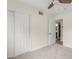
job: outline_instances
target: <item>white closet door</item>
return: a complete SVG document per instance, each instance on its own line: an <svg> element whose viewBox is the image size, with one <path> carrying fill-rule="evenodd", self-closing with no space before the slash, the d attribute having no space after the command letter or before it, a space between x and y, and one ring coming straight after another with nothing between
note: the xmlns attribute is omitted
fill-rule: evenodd
<svg viewBox="0 0 79 59"><path fill-rule="evenodd" d="M7 16L7 56L9 57L13 57L14 55L14 13L10 11L8 11Z"/></svg>
<svg viewBox="0 0 79 59"><path fill-rule="evenodd" d="M29 35L30 31L30 21L29 23L30 20L28 15L22 13L16 12L15 13L15 55L18 55L29 51L31 47L31 46L30 33Z"/></svg>

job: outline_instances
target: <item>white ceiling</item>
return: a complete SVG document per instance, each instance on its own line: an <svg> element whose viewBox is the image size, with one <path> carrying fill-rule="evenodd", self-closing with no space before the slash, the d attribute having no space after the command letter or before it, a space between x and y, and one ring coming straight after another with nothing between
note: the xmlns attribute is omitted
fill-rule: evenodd
<svg viewBox="0 0 79 59"><path fill-rule="evenodd" d="M72 10L72 6L71 5L73 4L62 4L57 1L59 0L55 0L54 3L54 7L53 7L50 9L49 10L47 9L52 0L16 0L23 3L26 5L36 8L40 10L44 10L52 14L57 14L68 10Z"/></svg>
<svg viewBox="0 0 79 59"><path fill-rule="evenodd" d="M48 6L50 2L50 0L16 0L26 4L27 5L31 6L35 8L43 9L47 9Z"/></svg>

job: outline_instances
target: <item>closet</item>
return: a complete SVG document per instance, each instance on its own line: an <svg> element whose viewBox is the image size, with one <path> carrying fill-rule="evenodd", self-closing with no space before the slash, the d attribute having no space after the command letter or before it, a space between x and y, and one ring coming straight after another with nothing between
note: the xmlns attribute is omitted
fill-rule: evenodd
<svg viewBox="0 0 79 59"><path fill-rule="evenodd" d="M15 38L14 35L15 37L14 32L14 12L8 11L7 14L8 14L7 17L7 53L8 57L13 57L14 55L14 49L15 51L14 46L14 42Z"/></svg>
<svg viewBox="0 0 79 59"><path fill-rule="evenodd" d="M8 55L7 53L8 57L13 57L24 53L30 51L31 47L31 38L30 40L31 34L30 27L30 23L31 19L30 21L30 16L24 13L13 11L8 11L7 16L7 48L8 52L7 50Z"/></svg>

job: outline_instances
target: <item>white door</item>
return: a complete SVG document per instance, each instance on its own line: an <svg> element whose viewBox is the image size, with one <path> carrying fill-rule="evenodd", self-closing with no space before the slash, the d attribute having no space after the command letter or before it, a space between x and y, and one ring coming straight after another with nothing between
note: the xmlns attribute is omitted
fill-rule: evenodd
<svg viewBox="0 0 79 59"><path fill-rule="evenodd" d="M17 55L28 52L31 48L31 44L30 33L30 21L29 16L23 13L17 12L15 12L15 55Z"/></svg>
<svg viewBox="0 0 79 59"><path fill-rule="evenodd" d="M7 14L7 56L9 57L13 57L14 55L14 13L12 11L8 11Z"/></svg>
<svg viewBox="0 0 79 59"><path fill-rule="evenodd" d="M52 17L49 21L49 34L48 32L49 36L49 42L50 40L49 44L52 45L50 44L55 44L56 40L55 36L56 32L55 34L56 29L55 26L56 28L55 23L55 21Z"/></svg>
<svg viewBox="0 0 79 59"><path fill-rule="evenodd" d="M18 12L14 12L8 11L8 15L7 24L8 22L7 27L8 28L7 31L8 29L7 34L8 32L7 37L7 48L8 52L7 50L8 57L13 57L19 55L23 53L25 53L29 51L30 51L31 47L31 43L30 34L31 36L30 29L30 21L29 16L23 13Z"/></svg>

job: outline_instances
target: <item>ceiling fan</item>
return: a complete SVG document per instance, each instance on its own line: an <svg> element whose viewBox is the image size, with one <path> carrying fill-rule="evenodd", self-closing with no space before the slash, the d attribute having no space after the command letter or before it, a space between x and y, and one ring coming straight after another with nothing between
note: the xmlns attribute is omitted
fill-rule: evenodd
<svg viewBox="0 0 79 59"><path fill-rule="evenodd" d="M58 0L59 3L68 4L72 2L72 0ZM48 5L48 9L52 8L54 5L54 1L56 0L53 0L49 6Z"/></svg>

